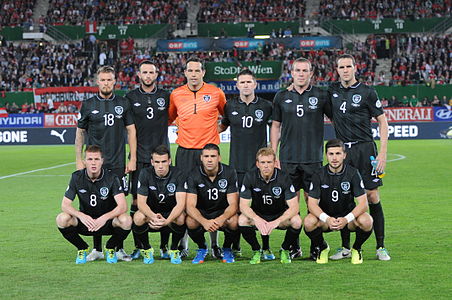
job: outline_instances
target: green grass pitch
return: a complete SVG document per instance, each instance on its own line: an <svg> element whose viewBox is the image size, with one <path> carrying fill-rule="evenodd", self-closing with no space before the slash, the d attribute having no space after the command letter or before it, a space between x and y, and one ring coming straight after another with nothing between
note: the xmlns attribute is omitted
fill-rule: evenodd
<svg viewBox="0 0 452 300"><path fill-rule="evenodd" d="M243 258L239 258L236 263L227 265L210 259L201 265L192 265L188 259L178 266L157 258L153 265L143 265L141 261L124 262L109 266L104 260L75 266L76 249L62 238L55 225L55 216L59 213L61 200L71 173L74 169L74 148L70 146L0 146L0 222L0 299L229 299L398 299L450 299L452 292L452 261L449 247L452 246L451 140L419 140L414 141L390 141L387 172L381 194L386 220L386 245L392 257L390 262L378 262L375 257L375 240L373 235L364 246L364 264L353 265L347 260L318 265L311 261L297 259L290 265L281 265L278 260L253 266L247 264L251 253L249 245L242 239ZM283 238L282 231L271 235L271 247L276 253ZM340 244L338 233L329 233L325 237L333 250ZM308 249L309 239L302 232L301 241L303 249ZM223 161L228 162L228 145L222 145ZM133 250L132 239L130 235L125 244L127 252ZM151 234L151 242L158 247L158 234ZM300 209L305 215L305 206Z"/></svg>

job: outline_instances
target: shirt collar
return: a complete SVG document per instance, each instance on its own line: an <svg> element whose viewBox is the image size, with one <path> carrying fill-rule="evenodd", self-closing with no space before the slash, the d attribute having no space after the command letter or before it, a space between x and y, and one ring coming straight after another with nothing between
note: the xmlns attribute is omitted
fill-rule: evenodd
<svg viewBox="0 0 452 300"><path fill-rule="evenodd" d="M293 90L289 92L291 92L301 95L305 93L306 92L307 92L311 91L312 87L312 85L308 85L310 86L300 94L295 88L291 89Z"/></svg>
<svg viewBox="0 0 452 300"><path fill-rule="evenodd" d="M222 164L220 162L219 165L219 169L217 174L216 175L216 176L220 175L223 171L223 169L224 169ZM201 166L203 165L199 166L201 174L204 176L208 177L208 176L205 172L203 166Z"/></svg>
<svg viewBox="0 0 452 300"><path fill-rule="evenodd" d="M276 178L279 170L278 168L274 168L274 171L272 176L268 182L274 181ZM265 182L267 182L262 176L259 169L257 168L258 175L259 179Z"/></svg>
<svg viewBox="0 0 452 300"><path fill-rule="evenodd" d="M99 93L97 93L96 96L98 100L102 101L106 101L115 99L115 98L116 94L115 96L114 92L110 98L103 98L99 96Z"/></svg>
<svg viewBox="0 0 452 300"><path fill-rule="evenodd" d="M347 88L351 88L354 89L358 87L361 83L362 82L357 81L357 82L349 87ZM348 89L341 84L343 83L340 83L340 88L346 89Z"/></svg>
<svg viewBox="0 0 452 300"><path fill-rule="evenodd" d="M250 102L250 104L254 104L258 102L258 98L259 97L255 96L254 100ZM247 104L240 98L240 95L238 99L239 103Z"/></svg>
<svg viewBox="0 0 452 300"><path fill-rule="evenodd" d="M138 89L141 94L148 95L152 95L156 93L157 91L157 86L155 86L155 88L150 92L145 92L141 87L141 85Z"/></svg>
<svg viewBox="0 0 452 300"><path fill-rule="evenodd" d="M104 176L104 172L105 172L103 168L101 168L101 172L99 177L94 180L94 182L100 181L103 177ZM89 181L93 182L90 177L89 177L87 173L87 169L85 167L84 172L86 177Z"/></svg>
<svg viewBox="0 0 452 300"><path fill-rule="evenodd" d="M337 173L332 172L329 168L329 165L327 165L327 170L329 175L331 175L336 176L341 175L345 172L346 168L347 167L345 163L344 163L343 167L341 171Z"/></svg>

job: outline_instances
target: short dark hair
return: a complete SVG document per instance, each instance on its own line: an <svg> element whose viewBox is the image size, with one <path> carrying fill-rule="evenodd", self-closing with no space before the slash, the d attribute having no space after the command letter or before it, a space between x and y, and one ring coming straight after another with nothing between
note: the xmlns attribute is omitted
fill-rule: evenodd
<svg viewBox="0 0 452 300"><path fill-rule="evenodd" d="M190 62L197 62L201 64L201 69L204 70L205 70L204 61L199 58L195 56L190 57L186 62L185 65L184 70L187 70L188 64Z"/></svg>
<svg viewBox="0 0 452 300"><path fill-rule="evenodd" d="M295 59L293 63L292 64L292 68L293 70L293 66L297 63L305 63L309 64L310 69L311 73L313 71L313 67L311 61L309 59L302 57Z"/></svg>
<svg viewBox="0 0 452 300"><path fill-rule="evenodd" d="M218 145L211 143L208 144L207 144L202 148L202 152L204 150L216 150L220 156L220 149Z"/></svg>
<svg viewBox="0 0 452 300"><path fill-rule="evenodd" d="M342 59L347 59L347 58L352 60L353 66L357 65L356 64L355 58L352 55L348 54L343 54L339 56L336 60L336 65L338 65L339 60Z"/></svg>
<svg viewBox="0 0 452 300"><path fill-rule="evenodd" d="M237 80L238 82L238 78L243 75L249 75L253 77L254 81L256 81L256 78L254 74L250 69L246 68L242 69L237 75Z"/></svg>
<svg viewBox="0 0 452 300"><path fill-rule="evenodd" d="M158 72L157 64L154 61L150 60L146 60L148 59L141 61L138 66L138 70L140 69L142 65L154 65L156 68Z"/></svg>
<svg viewBox="0 0 452 300"><path fill-rule="evenodd" d="M169 159L171 156L169 148L165 145L164 146L163 144L158 146L153 149L151 155L155 155L153 154L159 155L163 155L167 154Z"/></svg>
<svg viewBox="0 0 452 300"><path fill-rule="evenodd" d="M328 149L334 147L341 147L344 152L345 152L345 146L342 140L338 139L330 139L332 140L328 140L325 146L325 153L327 153Z"/></svg>
<svg viewBox="0 0 452 300"><path fill-rule="evenodd" d="M96 145L88 145L85 150L85 155L86 157L86 153L100 153L100 154L103 159L103 152L100 146Z"/></svg>

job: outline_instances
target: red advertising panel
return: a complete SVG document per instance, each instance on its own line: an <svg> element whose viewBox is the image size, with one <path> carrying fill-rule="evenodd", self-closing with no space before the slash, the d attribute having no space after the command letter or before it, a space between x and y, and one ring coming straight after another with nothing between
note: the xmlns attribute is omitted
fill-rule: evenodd
<svg viewBox="0 0 452 300"><path fill-rule="evenodd" d="M76 127L77 125L77 114L73 113L60 113L58 114L44 114L44 127Z"/></svg>

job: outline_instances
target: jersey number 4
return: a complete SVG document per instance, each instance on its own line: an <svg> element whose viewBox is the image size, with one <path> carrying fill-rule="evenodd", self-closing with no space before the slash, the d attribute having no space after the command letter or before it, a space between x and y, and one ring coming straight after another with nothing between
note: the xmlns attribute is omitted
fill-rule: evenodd
<svg viewBox="0 0 452 300"><path fill-rule="evenodd" d="M346 112L346 104L348 103L344 102L343 102L340 107L339 109L345 114Z"/></svg>

